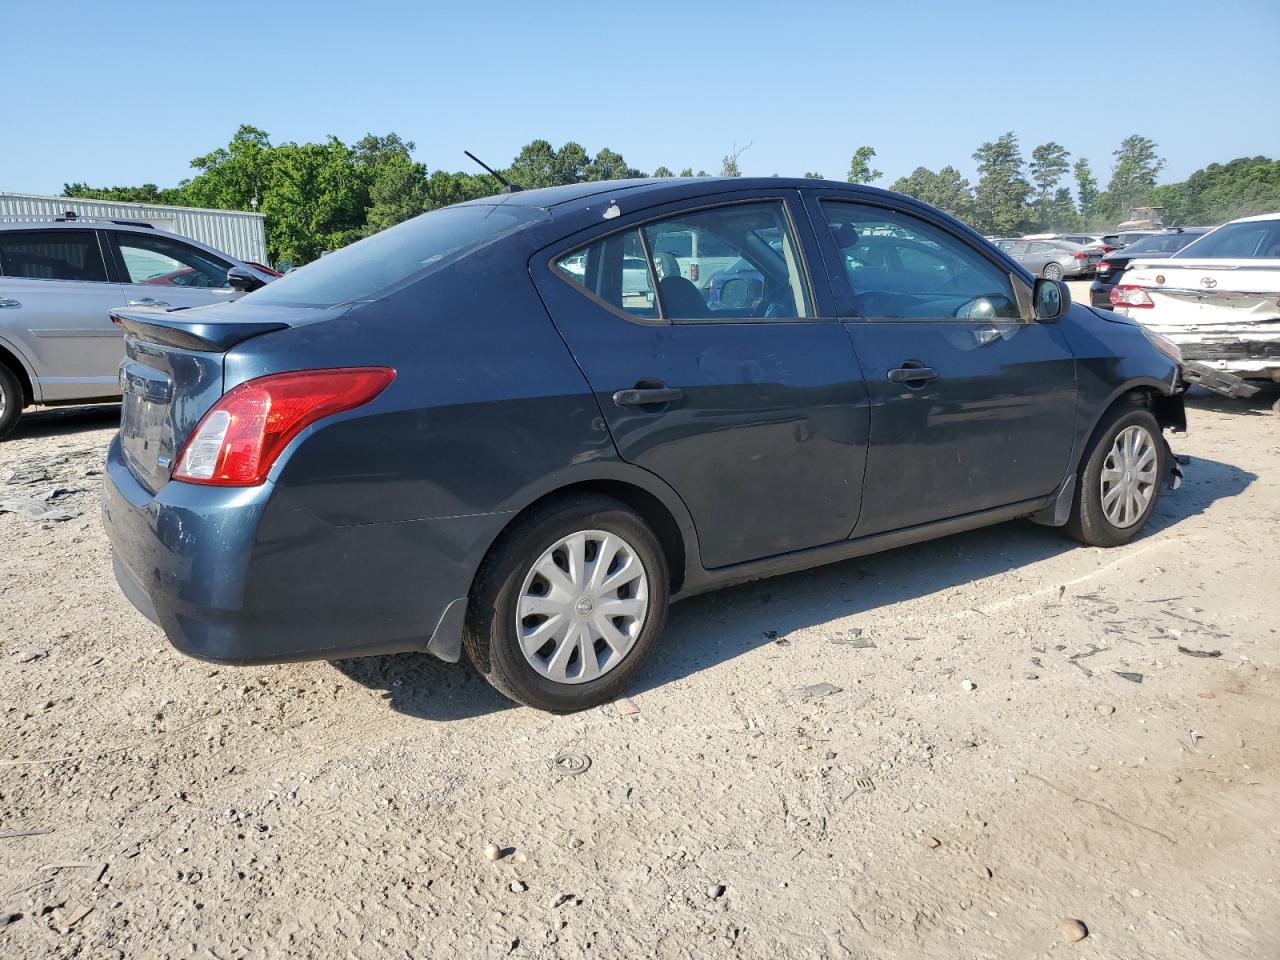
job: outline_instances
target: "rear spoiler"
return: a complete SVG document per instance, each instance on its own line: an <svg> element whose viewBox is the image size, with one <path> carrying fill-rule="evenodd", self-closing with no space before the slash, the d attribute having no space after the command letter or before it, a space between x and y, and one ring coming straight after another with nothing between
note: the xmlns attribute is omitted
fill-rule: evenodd
<svg viewBox="0 0 1280 960"><path fill-rule="evenodd" d="M207 352L224 352L244 341L260 335L289 328L289 324L275 321L229 320L205 321L194 317L186 318L180 313L164 313L147 311L129 312L112 311L110 315L112 322L142 340L176 348Z"/></svg>

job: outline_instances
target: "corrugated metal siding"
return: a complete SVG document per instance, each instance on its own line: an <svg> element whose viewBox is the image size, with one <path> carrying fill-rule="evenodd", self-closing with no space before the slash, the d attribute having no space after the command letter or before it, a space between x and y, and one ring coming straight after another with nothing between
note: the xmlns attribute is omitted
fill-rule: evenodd
<svg viewBox="0 0 1280 960"><path fill-rule="evenodd" d="M0 192L0 217L21 220L29 218L35 221L74 211L78 216L142 221L164 230L190 237L230 254L238 259L267 263L264 217L258 213L57 197Z"/></svg>

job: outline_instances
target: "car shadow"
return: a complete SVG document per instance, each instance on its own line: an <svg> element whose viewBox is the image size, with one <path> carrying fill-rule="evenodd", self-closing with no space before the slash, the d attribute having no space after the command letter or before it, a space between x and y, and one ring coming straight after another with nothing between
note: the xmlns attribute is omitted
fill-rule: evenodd
<svg viewBox="0 0 1280 960"><path fill-rule="evenodd" d="M1017 521L731 588L679 602L671 607L665 638L627 692L635 696L770 643L785 642L790 632L832 620L853 616L881 606L920 598L972 581L997 576L1080 547L1061 530ZM391 709L410 716L435 721L459 720L509 708L513 705L489 686L467 661L448 665L426 654L405 654L333 662L340 672L365 686L383 691ZM1180 490L1163 494L1145 538L1203 512L1216 501L1239 495L1257 476L1230 464L1195 458L1183 468L1186 475Z"/></svg>
<svg viewBox="0 0 1280 960"><path fill-rule="evenodd" d="M118 425L122 406L118 402L69 407L44 408L24 413L6 440L14 440L69 436L81 431L102 429Z"/></svg>
<svg viewBox="0 0 1280 960"><path fill-rule="evenodd" d="M1250 398L1235 398L1225 397L1198 387L1192 387L1186 395L1185 403L1194 409L1226 414L1243 415L1274 415L1273 406L1280 398L1280 384L1253 382L1260 390Z"/></svg>

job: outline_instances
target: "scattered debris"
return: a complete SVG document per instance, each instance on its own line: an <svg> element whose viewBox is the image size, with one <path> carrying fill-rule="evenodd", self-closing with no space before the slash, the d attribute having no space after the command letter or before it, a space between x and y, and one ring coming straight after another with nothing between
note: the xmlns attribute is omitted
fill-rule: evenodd
<svg viewBox="0 0 1280 960"><path fill-rule="evenodd" d="M844 633L831 638L830 643L838 645L843 645L858 649L873 649L877 645L868 638L863 638L863 629L855 627Z"/></svg>
<svg viewBox="0 0 1280 960"><path fill-rule="evenodd" d="M496 861L502 858L503 854L502 848L495 844L489 842L484 849L484 854L487 859L491 861Z"/></svg>
<svg viewBox="0 0 1280 960"><path fill-rule="evenodd" d="M1193 749L1198 749L1197 744L1199 740L1204 739L1203 735L1199 733L1194 729L1189 729L1189 738Z"/></svg>
<svg viewBox="0 0 1280 960"><path fill-rule="evenodd" d="M1144 675L1136 672L1114 671L1112 672L1116 675L1131 682L1138 684L1142 683L1144 679Z"/></svg>
<svg viewBox="0 0 1280 960"><path fill-rule="evenodd" d="M1198 694L1198 697L1204 699L1213 699L1217 696L1214 692L1210 691L1211 692L1202 692Z"/></svg>
<svg viewBox="0 0 1280 960"><path fill-rule="evenodd" d="M1086 926L1082 921L1072 918L1061 920L1060 929L1060 933L1064 942L1071 943L1078 942L1084 939L1088 936L1088 930Z"/></svg>
<svg viewBox="0 0 1280 960"><path fill-rule="evenodd" d="M1209 651L1189 648L1179 644L1176 649L1181 653L1188 656L1200 658L1217 658L1222 656L1222 650L1211 650Z"/></svg>
<svg viewBox="0 0 1280 960"><path fill-rule="evenodd" d="M18 664L31 662L48 657L48 650L37 647L29 647L19 652L17 659Z"/></svg>
<svg viewBox="0 0 1280 960"><path fill-rule="evenodd" d="M631 716L638 715L641 711L638 705L632 699L625 697L621 697L615 702L619 715L624 716Z"/></svg>
<svg viewBox="0 0 1280 960"><path fill-rule="evenodd" d="M552 771L562 776L574 776L584 773L591 765L591 759L588 755L569 752L562 752L551 760L550 764Z"/></svg>
<svg viewBox="0 0 1280 960"><path fill-rule="evenodd" d="M875 788L874 781L869 777L855 777L854 784L857 792L864 793L869 793L874 792Z"/></svg>
<svg viewBox="0 0 1280 960"><path fill-rule="evenodd" d="M967 691L971 691L976 690L977 686L975 682L966 679L962 683L962 687Z"/></svg>
<svg viewBox="0 0 1280 960"><path fill-rule="evenodd" d="M1024 678L1028 680L1039 680L1039 674L1032 672L1028 672L1024 674Z"/></svg>
<svg viewBox="0 0 1280 960"><path fill-rule="evenodd" d="M941 841L937 838L931 835L927 835L921 838L921 842L928 848L935 849L941 846Z"/></svg>
<svg viewBox="0 0 1280 960"><path fill-rule="evenodd" d="M819 699L834 694L842 692L843 688L827 682L816 683L798 689L798 693L802 699Z"/></svg>
<svg viewBox="0 0 1280 960"><path fill-rule="evenodd" d="M528 885L524 881L518 880L513 880L509 885L509 889L514 893L521 893L528 890Z"/></svg>
<svg viewBox="0 0 1280 960"><path fill-rule="evenodd" d="M726 888L724 884L715 884L708 886L706 892L708 899L717 899L724 895Z"/></svg>
<svg viewBox="0 0 1280 960"><path fill-rule="evenodd" d="M0 513L13 513L32 520L53 521L67 521L81 516L83 512L79 510L71 511L52 505L46 501L22 497L12 497L0 501Z"/></svg>
<svg viewBox="0 0 1280 960"><path fill-rule="evenodd" d="M1098 713L1104 716L1108 716L1114 714L1116 708L1110 704L1098 704L1096 708Z"/></svg>
<svg viewBox="0 0 1280 960"><path fill-rule="evenodd" d="M53 927L60 932L65 933L86 917L93 910L93 906L78 906L65 912L56 909L53 914Z"/></svg>
<svg viewBox="0 0 1280 960"><path fill-rule="evenodd" d="M18 838L48 834L54 832L54 828L29 828L6 831L0 831L0 840Z"/></svg>

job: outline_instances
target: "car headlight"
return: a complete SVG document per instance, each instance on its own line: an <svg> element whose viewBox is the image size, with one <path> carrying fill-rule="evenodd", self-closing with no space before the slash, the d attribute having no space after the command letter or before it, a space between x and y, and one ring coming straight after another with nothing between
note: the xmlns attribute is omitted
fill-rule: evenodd
<svg viewBox="0 0 1280 960"><path fill-rule="evenodd" d="M1153 331L1142 325L1139 325L1144 336L1156 349L1179 365L1183 364L1183 358L1179 346L1169 338Z"/></svg>

